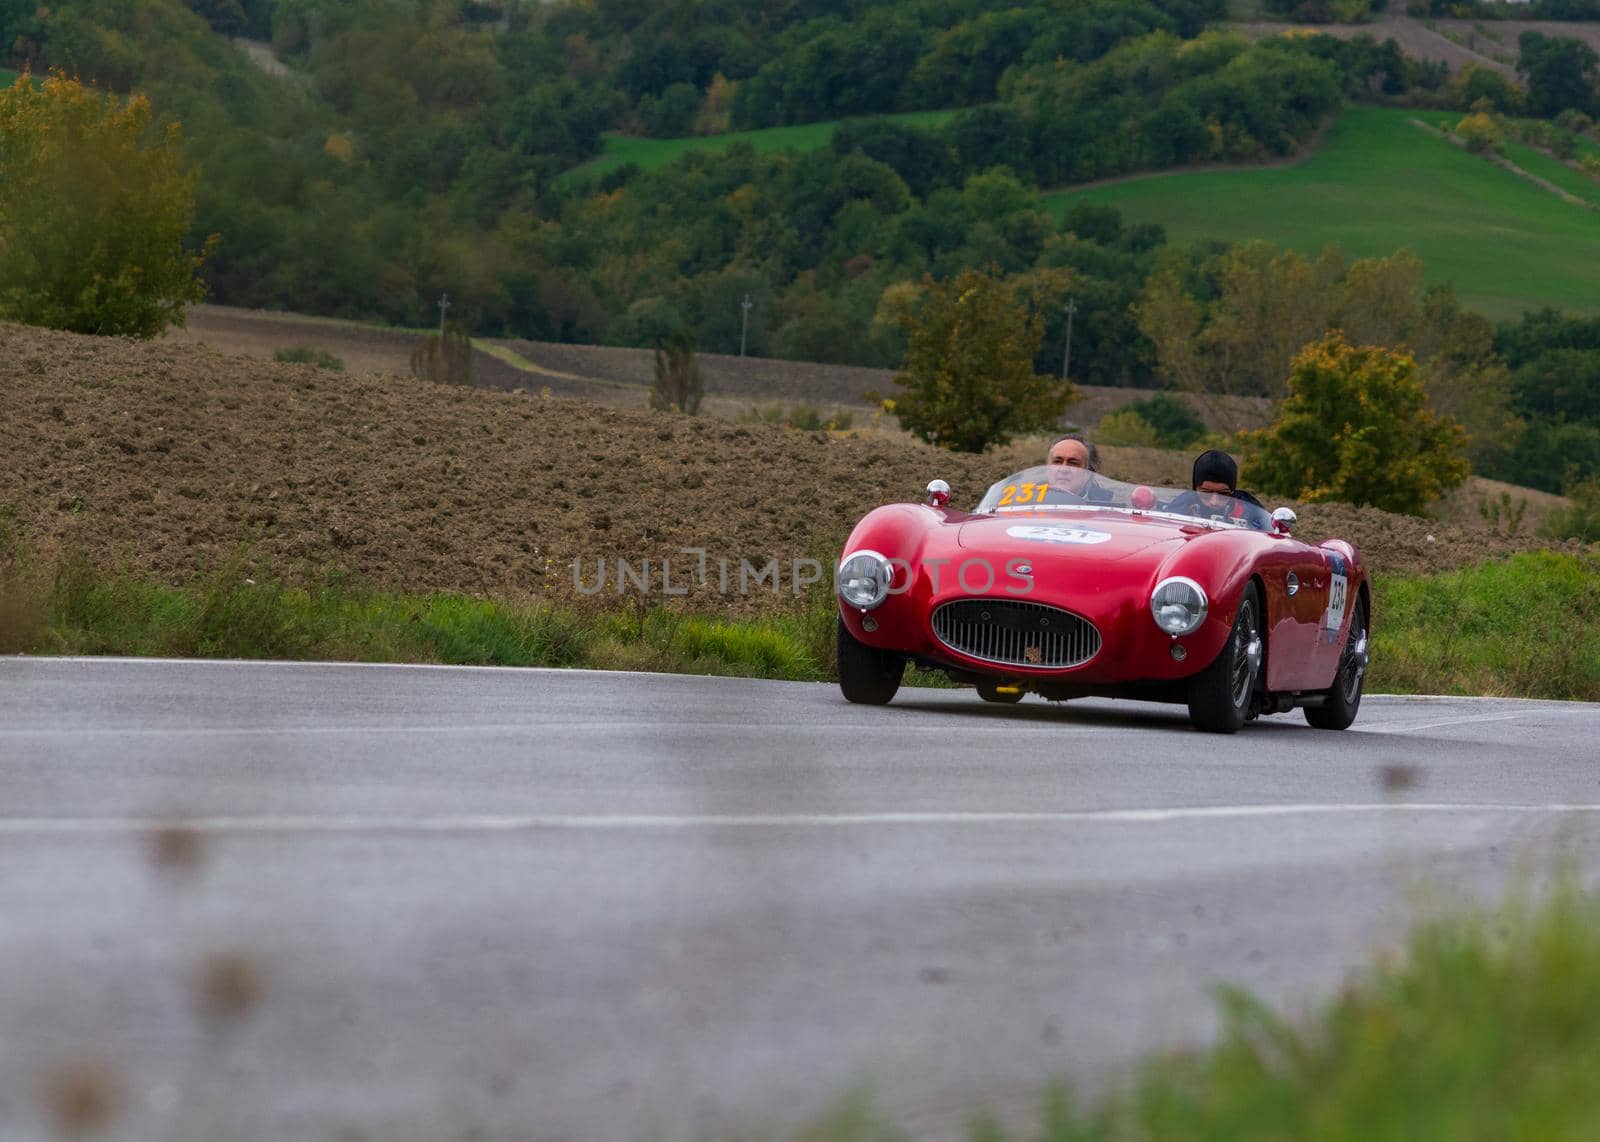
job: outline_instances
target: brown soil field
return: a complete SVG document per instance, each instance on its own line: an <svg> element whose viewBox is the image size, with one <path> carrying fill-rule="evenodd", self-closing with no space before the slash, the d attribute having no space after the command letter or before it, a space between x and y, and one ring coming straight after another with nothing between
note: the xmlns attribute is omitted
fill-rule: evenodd
<svg viewBox="0 0 1600 1142"><path fill-rule="evenodd" d="M573 560L661 558L695 546L731 561L831 557L854 519L882 501L917 499L930 477L948 479L959 503L975 501L991 481L1042 456L1042 440L1025 441L983 456L956 455L883 433L828 434L610 407L573 398L450 387L377 372L360 376L235 356L183 344L84 337L0 324L0 507L15 511L21 533L43 553L76 547L100 563L179 583L249 543L262 571L293 581L316 581L334 571L383 588L570 597ZM1515 536L1480 519L1471 498L1499 494L1486 484L1454 510L1461 523L1434 522L1338 505L1304 506L1300 535L1349 537L1379 570L1433 571L1540 544L1528 536L1534 507ZM1108 475L1151 482L1187 483L1188 457L1154 450L1106 448ZM721 603L743 609L789 604L786 592Z"/></svg>

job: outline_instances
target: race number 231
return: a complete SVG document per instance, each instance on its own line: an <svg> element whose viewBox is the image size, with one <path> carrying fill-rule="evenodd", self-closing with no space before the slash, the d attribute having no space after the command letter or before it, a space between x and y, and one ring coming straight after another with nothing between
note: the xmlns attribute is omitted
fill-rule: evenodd
<svg viewBox="0 0 1600 1142"><path fill-rule="evenodd" d="M1038 483L1036 484L1008 485L1003 490L997 506L1023 505L1034 502L1043 502L1048 491L1048 484Z"/></svg>

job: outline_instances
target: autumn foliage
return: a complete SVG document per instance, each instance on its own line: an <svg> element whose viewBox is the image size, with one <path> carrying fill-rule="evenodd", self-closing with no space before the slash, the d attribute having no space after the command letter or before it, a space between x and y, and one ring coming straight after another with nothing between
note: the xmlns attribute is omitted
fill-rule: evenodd
<svg viewBox="0 0 1600 1142"><path fill-rule="evenodd" d="M0 318L83 333L154 337L170 324L184 324L184 306L204 297L195 273L216 243L214 236L199 254L184 249L183 240L193 218L195 172L185 169L180 126L153 127L150 104L141 96L120 99L57 72L38 84L26 73L0 93Z"/></svg>
<svg viewBox="0 0 1600 1142"><path fill-rule="evenodd" d="M1433 413L1412 358L1404 353L1373 346L1351 346L1338 330L1307 346L1293 359L1288 393L1271 428L1247 434L1246 478L1262 491L1310 502L1337 501L1414 514L1466 478L1470 469L1462 454L1464 431L1456 421Z"/></svg>
<svg viewBox="0 0 1600 1142"><path fill-rule="evenodd" d="M1042 319L1019 302L1003 279L975 270L967 270L945 283L926 283L927 297L919 311L908 311L900 318L907 344L902 370L894 380L906 390L893 407L902 426L928 442L958 451L979 452L1021 435L1055 425L1073 394L1068 382L1035 373L1033 362L1042 338Z"/></svg>

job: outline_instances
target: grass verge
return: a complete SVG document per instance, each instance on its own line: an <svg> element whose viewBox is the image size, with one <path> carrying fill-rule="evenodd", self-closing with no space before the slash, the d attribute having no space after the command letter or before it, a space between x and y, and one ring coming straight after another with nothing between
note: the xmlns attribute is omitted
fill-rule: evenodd
<svg viewBox="0 0 1600 1142"><path fill-rule="evenodd" d="M1600 701L1600 548L1591 546L1585 554L1534 551L1459 571L1415 578L1380 578L1374 582L1373 663L1368 687L1389 692L1467 694Z"/></svg>
<svg viewBox="0 0 1600 1142"><path fill-rule="evenodd" d="M0 516L0 653L88 654L423 663L642 670L809 681L833 679L834 601L830 591L812 590L787 609L757 618L710 617L634 598L629 605L586 608L538 599L487 599L446 593L406 594L335 582L312 587L288 586L253 573L245 551L180 588L93 566L80 554L69 554L47 568L10 539ZM1371 691L1600 700L1600 547L1583 553L1540 551L1435 576L1376 578ZM912 671L907 685L946 685L942 676Z"/></svg>

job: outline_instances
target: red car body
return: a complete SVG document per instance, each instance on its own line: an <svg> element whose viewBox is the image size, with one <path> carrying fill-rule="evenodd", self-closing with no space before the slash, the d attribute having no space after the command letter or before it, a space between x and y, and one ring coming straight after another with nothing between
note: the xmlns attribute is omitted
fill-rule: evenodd
<svg viewBox="0 0 1600 1142"><path fill-rule="evenodd" d="M1350 543L1335 538L1313 546L1291 536L1292 512L1270 518L1262 509L1229 499L1209 518L1190 492L1127 485L1082 473L1076 479L1094 481L1088 497L1060 487L1058 472L1031 468L995 485L975 512L956 510L940 503L887 505L871 512L854 527L840 563L841 681L847 654L891 670L893 657L944 670L955 680L976 684L985 698L1008 702L1032 691L1057 700L1092 695L1188 702L1198 725L1209 719L1195 707L1201 675L1230 653L1238 716L1204 728L1231 729L1257 715L1306 706L1312 724L1352 720L1365 670L1369 587L1362 559ZM847 569L872 566L874 553L891 564L888 595L870 608L851 603L843 592ZM1168 581L1179 581L1176 623L1203 614L1193 629L1176 635L1158 626L1151 595ZM1312 714L1331 704L1341 707L1338 716Z"/></svg>

